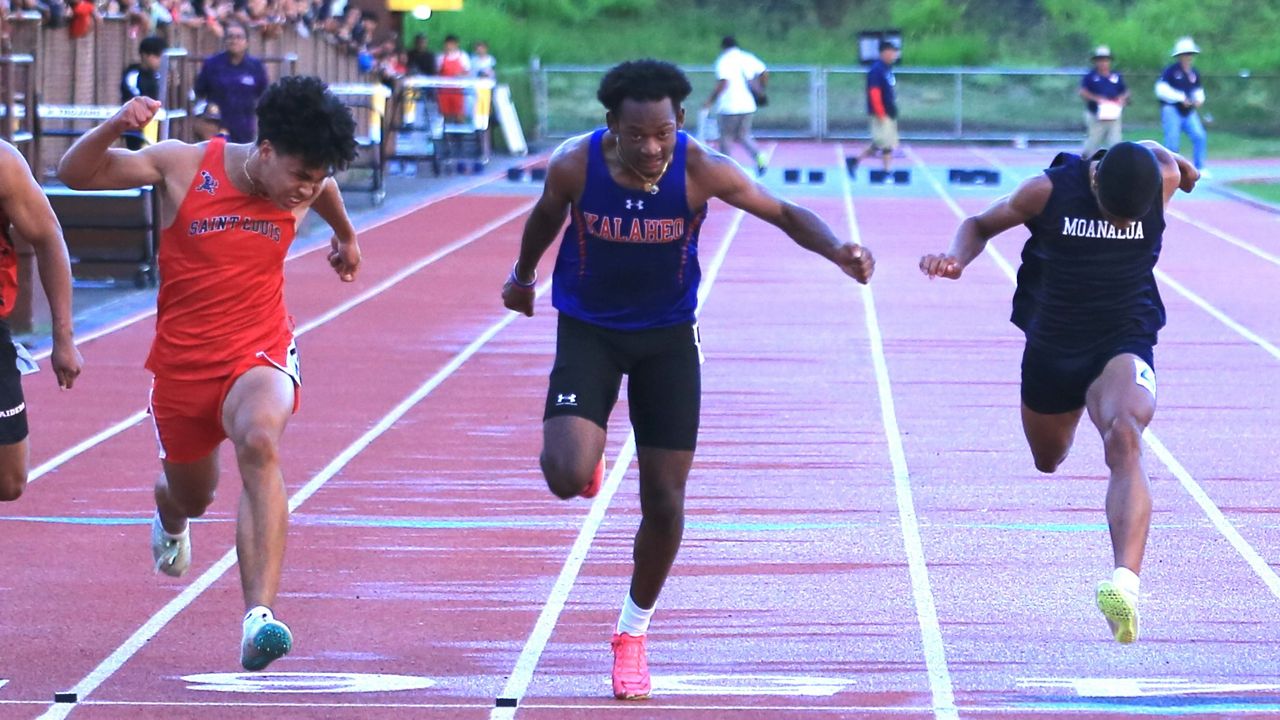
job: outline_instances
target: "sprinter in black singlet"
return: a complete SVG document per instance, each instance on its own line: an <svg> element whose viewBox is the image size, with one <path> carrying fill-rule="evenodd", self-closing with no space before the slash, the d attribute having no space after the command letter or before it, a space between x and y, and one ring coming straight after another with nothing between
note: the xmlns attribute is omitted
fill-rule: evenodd
<svg viewBox="0 0 1280 720"><path fill-rule="evenodd" d="M1032 232L1023 250L1011 320L1026 334L1021 386L1023 427L1038 471L1052 474L1066 458L1084 410L1103 438L1110 479L1105 503L1116 565L1111 579L1100 582L1095 599L1118 642L1131 643L1138 637L1138 578L1150 524L1151 498L1141 455L1141 436L1156 408L1153 348L1166 317L1153 272L1161 247L1165 207L1178 188L1190 193L1200 175L1189 161L1153 142L1124 142L1086 159L1063 152L1043 174L1029 179L985 211L962 222L947 253L923 256L919 268L928 276L958 279L967 265L981 253L989 239L1022 223Z"/></svg>

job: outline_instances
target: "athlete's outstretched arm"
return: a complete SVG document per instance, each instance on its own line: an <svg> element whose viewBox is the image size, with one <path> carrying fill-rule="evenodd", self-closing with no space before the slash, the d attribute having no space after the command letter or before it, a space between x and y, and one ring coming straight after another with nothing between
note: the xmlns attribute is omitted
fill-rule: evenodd
<svg viewBox="0 0 1280 720"><path fill-rule="evenodd" d="M72 311L72 281L68 254L60 226L44 192L35 180L24 158L9 143L0 143L0 174L5 180L0 187L0 206L10 219L17 234L33 246L41 282L49 303L52 322L52 347L51 362L58 385L65 389L71 388L82 367L82 357L74 345Z"/></svg>
<svg viewBox="0 0 1280 720"><path fill-rule="evenodd" d="M146 147L136 152L110 147L124 132L143 129L161 108L161 102L145 97L134 97L111 118L79 138L64 155L58 164L57 177L70 188L78 190L122 189L161 184L164 174L164 159L175 145L182 145L177 141L167 141Z"/></svg>
<svg viewBox="0 0 1280 720"><path fill-rule="evenodd" d="M522 235L519 255L502 289L503 306L528 316L533 316L537 266L542 256L551 245L564 223L571 205L585 181L585 151L578 137L561 145L551 157L542 194L527 218Z"/></svg>
<svg viewBox="0 0 1280 720"><path fill-rule="evenodd" d="M1160 166L1163 175L1164 189L1163 196L1165 208L1178 188L1188 193L1192 191L1200 177L1199 171L1192 162L1179 154L1172 151L1155 141L1147 140L1138 142L1152 151Z"/></svg>
<svg viewBox="0 0 1280 720"><path fill-rule="evenodd" d="M690 142L690 177L697 191L722 200L778 227L800 246L827 258L860 283L867 283L873 274L875 262L870 250L860 245L837 238L826 223L810 210L777 197L751 178L732 159L697 146Z"/></svg>
<svg viewBox="0 0 1280 720"><path fill-rule="evenodd" d="M333 231L331 242L331 251L328 256L328 261L343 282L353 282L361 260L361 253L358 244L356 231L347 213L342 196L335 179L329 177L311 206Z"/></svg>
<svg viewBox="0 0 1280 720"><path fill-rule="evenodd" d="M1051 182L1042 174L1023 181L1011 194L1000 199L978 215L970 216L960 223L948 252L923 256L918 267L929 278L940 277L958 280L966 266L983 251L991 238L1009 229L1026 222L1043 211L1052 188Z"/></svg>

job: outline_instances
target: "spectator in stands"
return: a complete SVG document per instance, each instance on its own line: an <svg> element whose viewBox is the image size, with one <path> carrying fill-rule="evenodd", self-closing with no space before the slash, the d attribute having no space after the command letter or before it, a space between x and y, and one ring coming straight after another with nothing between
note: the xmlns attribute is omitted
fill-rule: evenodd
<svg viewBox="0 0 1280 720"><path fill-rule="evenodd" d="M1121 108L1128 102L1129 93L1121 74L1112 70L1112 54L1108 46L1100 45L1095 49L1092 59L1095 68L1083 77L1079 92L1086 102L1085 120L1087 133L1081 156L1087 159L1100 149L1109 148L1121 141Z"/></svg>
<svg viewBox="0 0 1280 720"><path fill-rule="evenodd" d="M425 34L420 33L414 36L413 46L408 55L408 73L412 75L435 75L437 71L437 62L435 54L429 48L429 40Z"/></svg>
<svg viewBox="0 0 1280 720"><path fill-rule="evenodd" d="M1200 50L1191 37L1183 37L1176 42L1172 55L1176 61L1166 68L1155 87L1155 91L1162 104L1161 113L1165 147L1177 154L1180 144L1181 135L1184 131L1190 138L1193 146L1193 162L1203 179L1209 177L1205 167L1207 144L1207 135L1198 110L1206 100L1200 76L1192 66Z"/></svg>
<svg viewBox="0 0 1280 720"><path fill-rule="evenodd" d="M461 50L459 39L456 35L448 35L444 41L443 53L438 60L437 72L441 77L467 77L471 71L470 59L465 52ZM438 93L438 103L442 114L448 122L465 122L465 96L463 91L455 89L441 89Z"/></svg>
<svg viewBox="0 0 1280 720"><path fill-rule="evenodd" d="M375 54L377 61L376 69L378 80L394 92L399 87L399 81L406 75L406 66L404 62L405 53L398 48L395 38L390 38L382 42Z"/></svg>
<svg viewBox="0 0 1280 720"><path fill-rule="evenodd" d="M121 104L125 103L134 97L143 96L162 101L158 73L163 55L168 48L167 40L157 36L143 38L139 45L139 61L130 65L125 69L121 83ZM123 135L127 148L135 151L142 148L145 143L141 132L130 132Z"/></svg>
<svg viewBox="0 0 1280 720"><path fill-rule="evenodd" d="M70 0L70 10L69 33L72 38L77 39L85 37L90 34L97 23L101 21L101 16L97 9L96 4L91 0Z"/></svg>
<svg viewBox="0 0 1280 720"><path fill-rule="evenodd" d="M472 75L477 78L481 78L496 79L496 60L489 52L488 44L482 41L474 44L471 58L472 70Z"/></svg>
<svg viewBox="0 0 1280 720"><path fill-rule="evenodd" d="M408 51L406 61L406 71L409 76L434 76L437 72L437 61L435 53L429 49L429 40L426 34L419 33L414 36L412 48ZM417 128L426 128L429 123L428 103L434 102L435 96L434 90L426 88L418 90L412 123Z"/></svg>
<svg viewBox="0 0 1280 720"><path fill-rule="evenodd" d="M477 79L496 80L496 60L489 52L487 42L480 41L473 44L473 53L471 57L471 76ZM481 91L478 87L475 91L467 94L467 102L466 115L471 118L477 118L478 113L483 112L487 115L492 112L491 94L487 103L481 103L481 93L492 93L492 89ZM481 162L488 163L491 152L491 131L489 125L485 124L484 129L480 136L481 146ZM488 110L483 109L487 106Z"/></svg>
<svg viewBox="0 0 1280 720"><path fill-rule="evenodd" d="M278 37L282 30L282 20L278 3L267 0L245 0L242 7L237 7L235 18L247 27L257 31L269 38Z"/></svg>
<svg viewBox="0 0 1280 720"><path fill-rule="evenodd" d="M221 125L233 143L253 142L256 136L255 108L258 99L268 86L267 74L261 61L247 53L247 29L241 24L233 22L226 25L224 39L225 51L208 58L202 66L194 86L196 95L217 106L220 113Z"/></svg>
<svg viewBox="0 0 1280 720"><path fill-rule="evenodd" d="M377 29L378 23L378 18L376 14L367 10L362 11L358 11L358 21L351 31L351 41L353 46L357 48L372 46Z"/></svg>
<svg viewBox="0 0 1280 720"><path fill-rule="evenodd" d="M68 4L65 0L14 0L12 6L15 11L34 11L39 13L43 22L47 27L56 28L61 27L67 22Z"/></svg>

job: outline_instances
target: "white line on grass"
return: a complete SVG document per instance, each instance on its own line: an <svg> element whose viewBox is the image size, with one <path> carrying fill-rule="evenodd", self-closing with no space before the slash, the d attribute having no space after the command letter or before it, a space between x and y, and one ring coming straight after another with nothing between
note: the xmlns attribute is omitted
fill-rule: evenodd
<svg viewBox="0 0 1280 720"><path fill-rule="evenodd" d="M922 645L933 703L934 716L939 720L953 720L958 718L953 686L947 663L945 648L929 577L911 485L911 479L896 413L891 383L872 289L869 284L861 286L869 346L876 378L883 425L893 470L895 492L918 622L921 630ZM847 173L840 173L843 198L850 239L861 245L860 231L852 199L852 189ZM842 145L836 144L837 166L843 165L844 150Z"/></svg>
<svg viewBox="0 0 1280 720"><path fill-rule="evenodd" d="M425 382L324 467L290 498L288 507L291 514L368 446L446 380L500 332L520 316L512 311L492 325ZM172 620L226 573L236 562L236 551L233 547L208 569L161 609L85 677L70 689L83 701L117 671ZM75 708L75 704L57 703L48 708L39 720L58 720L65 717ZM539 297L551 286L548 280L536 291Z"/></svg>
<svg viewBox="0 0 1280 720"><path fill-rule="evenodd" d="M1143 438L1154 452L1174 475L1220 533L1227 539L1275 596L1280 598L1280 577L1238 531L1196 480L1158 438L1150 428L1144 431ZM1213 316L1280 359L1275 347L1234 321L1203 299L1187 290L1157 269L1158 277ZM918 156L913 156L920 172L933 181L934 186L961 220L965 216L943 187L933 179L928 170ZM1000 265L1008 278L1016 284L1016 272L1005 262ZM975 149L974 152L1008 172L998 159ZM988 243L987 252L999 254L992 244Z"/></svg>
<svg viewBox="0 0 1280 720"><path fill-rule="evenodd" d="M372 299L426 267L490 233L527 212L534 203L529 202L494 220L472 233L442 247L428 256L417 261L319 316L295 328L294 336L298 337L336 318L354 308ZM41 477L81 454L138 424L148 416L144 409L120 421L56 455L35 468L29 473L28 484L33 483Z"/></svg>

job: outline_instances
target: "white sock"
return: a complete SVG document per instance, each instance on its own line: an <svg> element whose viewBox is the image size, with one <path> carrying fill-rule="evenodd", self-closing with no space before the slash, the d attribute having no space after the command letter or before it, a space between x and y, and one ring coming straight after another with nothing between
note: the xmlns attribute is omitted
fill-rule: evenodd
<svg viewBox="0 0 1280 720"><path fill-rule="evenodd" d="M617 633L624 633L634 636L641 636L646 634L656 608L644 609L639 607L632 599L628 591L617 625Z"/></svg>
<svg viewBox="0 0 1280 720"><path fill-rule="evenodd" d="M265 606L256 606L247 612L244 618L244 623L248 623L253 618L260 617L264 620L269 620L273 618L271 610Z"/></svg>
<svg viewBox="0 0 1280 720"><path fill-rule="evenodd" d="M1139 596L1139 576L1124 566L1115 568L1112 579L1113 584L1122 591L1135 597Z"/></svg>

